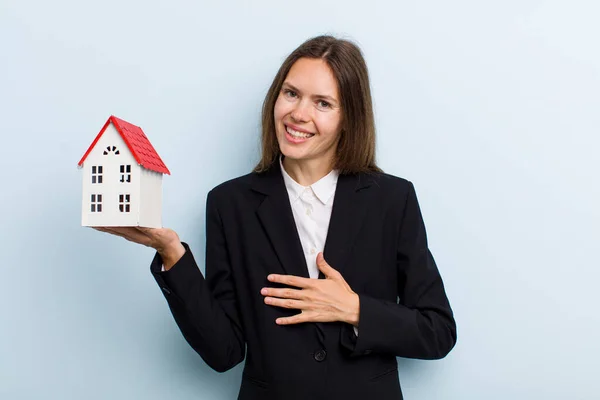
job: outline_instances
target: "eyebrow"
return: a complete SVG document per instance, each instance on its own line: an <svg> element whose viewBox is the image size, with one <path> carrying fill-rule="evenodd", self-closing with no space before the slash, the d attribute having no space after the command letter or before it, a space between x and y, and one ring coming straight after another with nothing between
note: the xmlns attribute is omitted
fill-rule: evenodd
<svg viewBox="0 0 600 400"><path fill-rule="evenodd" d="M324 95L318 94L311 97L321 99L326 99L333 103L338 104L338 100L331 96L327 95ZM292 90L299 93L303 93L301 91L291 84L286 81L281 85L287 87Z"/></svg>

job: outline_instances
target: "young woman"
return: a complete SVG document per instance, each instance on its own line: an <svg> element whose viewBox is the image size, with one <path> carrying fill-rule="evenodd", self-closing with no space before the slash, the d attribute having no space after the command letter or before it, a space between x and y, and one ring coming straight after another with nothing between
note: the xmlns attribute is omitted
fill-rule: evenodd
<svg viewBox="0 0 600 400"><path fill-rule="evenodd" d="M307 41L290 54L279 70L264 100L262 122L262 158L252 173L221 184L208 192L206 212L206 278L202 275L188 246L171 229L105 228L100 229L158 250L150 270L161 288L175 320L188 343L214 370L225 371L246 360L238 399L378 399L402 399L396 357L442 359L453 347L456 340L456 325L436 264L428 249L425 229L412 182L382 172L375 163L375 130L367 68L359 48L351 42L324 35Z"/></svg>

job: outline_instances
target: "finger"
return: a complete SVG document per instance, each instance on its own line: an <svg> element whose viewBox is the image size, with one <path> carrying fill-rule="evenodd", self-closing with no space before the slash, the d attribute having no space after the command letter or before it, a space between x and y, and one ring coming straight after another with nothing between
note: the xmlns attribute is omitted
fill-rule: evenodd
<svg viewBox="0 0 600 400"><path fill-rule="evenodd" d="M148 238L151 242L156 240L157 236L157 230L153 228L138 227L134 227L135 230L137 234L139 234L143 235Z"/></svg>
<svg viewBox="0 0 600 400"><path fill-rule="evenodd" d="M296 324L300 323L313 322L334 322L338 320L330 313L324 312L317 310L305 310L300 313L287 317L281 317L276 319L276 323L282 325Z"/></svg>
<svg viewBox="0 0 600 400"><path fill-rule="evenodd" d="M318 253L316 262L318 267L319 267L319 270L323 272L326 277L335 278L339 277L342 275L340 273L328 264L325 260L322 252L321 252L319 253Z"/></svg>
<svg viewBox="0 0 600 400"><path fill-rule="evenodd" d="M311 317L311 313L302 312L300 313L289 317L285 317L277 318L275 322L279 325L287 325L303 323L308 322L317 322L314 318L314 317L315 316Z"/></svg>
<svg viewBox="0 0 600 400"><path fill-rule="evenodd" d="M302 290L293 289L289 288L264 288L260 291L262 295L281 298L287 298L303 300L305 297Z"/></svg>
<svg viewBox="0 0 600 400"><path fill-rule="evenodd" d="M91 227L94 229L98 231L118 236L122 236L122 233L110 228L106 227Z"/></svg>
<svg viewBox="0 0 600 400"><path fill-rule="evenodd" d="M309 278L300 277L291 275L285 275L271 274L267 277L269 281L274 282L280 283L296 287L303 288L307 288L312 286L312 280Z"/></svg>
<svg viewBox="0 0 600 400"><path fill-rule="evenodd" d="M127 235L131 232L133 232L135 228L130 227L108 226L105 226L101 227L97 227L98 230L120 236Z"/></svg>
<svg viewBox="0 0 600 400"><path fill-rule="evenodd" d="M134 229L126 229L114 227L103 227L104 231L111 234L122 237L127 240L133 242L147 246L150 246L151 242L150 238Z"/></svg>
<svg viewBox="0 0 600 400"><path fill-rule="evenodd" d="M136 230L148 236L150 236L156 233L157 229L155 228L153 228L143 227L138 226L134 228L136 229Z"/></svg>
<svg viewBox="0 0 600 400"><path fill-rule="evenodd" d="M142 233L136 230L132 230L123 236L126 240L130 241L150 247L152 244L152 239L145 234Z"/></svg>
<svg viewBox="0 0 600 400"><path fill-rule="evenodd" d="M305 302L300 300L288 299L283 299L271 297L265 297L264 301L265 304L279 307L290 309L294 309L303 310L309 308L309 304Z"/></svg>
<svg viewBox="0 0 600 400"><path fill-rule="evenodd" d="M99 227L97 228L93 228L100 231L114 235L118 236L122 236L126 233L114 227Z"/></svg>
<svg viewBox="0 0 600 400"><path fill-rule="evenodd" d="M305 322L309 322L302 319L304 318L298 317L302 314L298 314L298 316L296 316L281 318L276 319L276 323L279 325L288 325L301 323Z"/></svg>
<svg viewBox="0 0 600 400"><path fill-rule="evenodd" d="M134 228L136 231L145 235L150 239L152 243L163 245L163 246L168 243L171 242L179 241L179 238L175 232L170 229L166 228L154 228L142 227L138 226Z"/></svg>

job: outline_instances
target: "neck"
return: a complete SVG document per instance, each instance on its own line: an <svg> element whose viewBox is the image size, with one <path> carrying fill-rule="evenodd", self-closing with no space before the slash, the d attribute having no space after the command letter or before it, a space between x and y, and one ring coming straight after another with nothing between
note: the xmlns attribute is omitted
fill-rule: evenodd
<svg viewBox="0 0 600 400"><path fill-rule="evenodd" d="M309 186L316 182L331 172L333 163L332 160L322 159L296 160L285 156L282 162L285 170L290 176L293 179L302 186Z"/></svg>

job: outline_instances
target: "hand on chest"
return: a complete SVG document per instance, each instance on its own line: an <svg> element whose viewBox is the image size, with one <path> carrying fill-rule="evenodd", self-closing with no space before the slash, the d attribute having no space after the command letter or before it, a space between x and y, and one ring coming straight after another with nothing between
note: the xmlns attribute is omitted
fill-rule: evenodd
<svg viewBox="0 0 600 400"><path fill-rule="evenodd" d="M356 292L370 289L382 290L384 285L395 288L395 255L396 223L381 206L376 189L371 188L368 181L361 182L357 177L341 175L338 180L334 193L321 199L309 190L291 198L282 182L265 187L259 187L260 195L253 204L240 204L241 208L251 207L250 212L238 212L235 217L244 219L225 225L233 227L228 231L235 243L231 248L244 248L242 272L246 280L251 280L251 286L260 288L265 285L267 275L271 273L315 278L320 275L316 264L317 254L322 251L327 263L341 274Z"/></svg>

